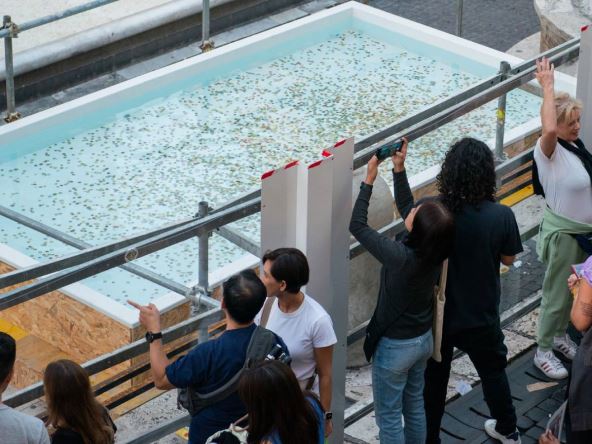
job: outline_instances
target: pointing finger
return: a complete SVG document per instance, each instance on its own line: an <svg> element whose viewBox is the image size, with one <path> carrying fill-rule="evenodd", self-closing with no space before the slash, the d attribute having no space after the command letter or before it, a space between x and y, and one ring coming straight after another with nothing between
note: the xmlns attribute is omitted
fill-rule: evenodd
<svg viewBox="0 0 592 444"><path fill-rule="evenodd" d="M127 300L127 303L137 309L140 310L142 309L142 306L134 301L130 300Z"/></svg>

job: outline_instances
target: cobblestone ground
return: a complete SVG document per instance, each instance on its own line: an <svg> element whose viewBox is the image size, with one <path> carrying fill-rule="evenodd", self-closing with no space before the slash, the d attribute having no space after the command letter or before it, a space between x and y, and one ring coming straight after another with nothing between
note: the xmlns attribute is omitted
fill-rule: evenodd
<svg viewBox="0 0 592 444"><path fill-rule="evenodd" d="M533 0L464 0L463 7L463 37L473 41L504 52L523 39L539 31L540 25L533 4ZM432 27L451 33L456 33L457 0L370 0L363 3Z"/></svg>

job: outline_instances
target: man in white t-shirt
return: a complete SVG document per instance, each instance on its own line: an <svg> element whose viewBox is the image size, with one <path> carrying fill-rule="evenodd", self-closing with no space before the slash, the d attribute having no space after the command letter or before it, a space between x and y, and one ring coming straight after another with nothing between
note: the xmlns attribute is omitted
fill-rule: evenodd
<svg viewBox="0 0 592 444"><path fill-rule="evenodd" d="M566 283L572 265L583 262L587 256L574 236L592 233L592 158L579 139L580 119L582 104L565 93L554 94L554 69L547 59L538 60L536 77L543 90L543 104L541 108L542 134L535 147L534 158L539 180L548 206L543 217L537 251L547 267L543 285L543 291L537 331L538 348L533 362L548 378L561 379L568 377L568 371L554 354L553 349L569 360L574 358L577 348L566 332L572 303L572 298Z"/></svg>
<svg viewBox="0 0 592 444"><path fill-rule="evenodd" d="M9 383L13 375L16 355L16 344L14 339L9 335L0 331L0 442L4 443L33 444L49 444L50 442L48 434L42 421L37 418L19 412L3 404L1 398Z"/></svg>
<svg viewBox="0 0 592 444"><path fill-rule="evenodd" d="M311 297L301 292L301 287L307 284L309 279L309 267L306 257L300 250L293 248L280 248L265 254L263 258L263 272L260 276L267 289L268 300L257 317L256 322L263 325L281 337L287 345L292 361L291 366L303 389L311 389L319 394L321 403L325 411L325 433L327 437L331 432L332 365L333 347L337 340L330 317L323 307Z"/></svg>

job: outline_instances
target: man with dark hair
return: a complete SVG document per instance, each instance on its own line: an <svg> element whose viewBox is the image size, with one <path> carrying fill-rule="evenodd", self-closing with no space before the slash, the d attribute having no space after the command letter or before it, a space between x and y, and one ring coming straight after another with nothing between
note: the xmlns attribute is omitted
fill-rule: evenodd
<svg viewBox="0 0 592 444"><path fill-rule="evenodd" d="M485 399L493 419L485 421L485 431L492 437L505 444L519 444L521 440L516 425L516 415L505 370L507 363L507 351L500 323L499 309L500 295L500 263L511 266L516 255L523 250L518 227L512 210L495 202L496 183L493 155L488 146L482 142L471 138L464 138L453 145L447 154L437 181L441 198L447 207L454 213L456 229L455 243L449 259L442 343L441 347L442 363L430 359L426 370L424 396L428 430L427 443L439 443L440 424L443 415L454 346L467 353L473 363L481 379Z"/></svg>
<svg viewBox="0 0 592 444"><path fill-rule="evenodd" d="M266 297L266 288L253 270L245 270L227 280L223 285L223 297L221 306L226 316L226 330L220 337L198 345L185 356L172 363L168 358L163 347L159 312L155 305L142 306L132 301L128 301L131 305L140 310L140 322L147 330L146 338L150 345L150 358L152 374L156 388L165 389L193 387L200 393L210 393L223 386L242 369L245 362L247 348L256 327L253 321L263 304ZM246 414L246 409L235 391L222 400L208 405L192 416L188 441L192 444L203 444L209 436L223 429ZM277 342L286 353L287 348L282 339L276 335Z"/></svg>
<svg viewBox="0 0 592 444"><path fill-rule="evenodd" d="M0 442L5 443L34 444L49 444L49 437L42 421L34 417L22 413L2 404L2 395L8 386L13 375L16 356L16 344L14 339L9 335L0 331Z"/></svg>

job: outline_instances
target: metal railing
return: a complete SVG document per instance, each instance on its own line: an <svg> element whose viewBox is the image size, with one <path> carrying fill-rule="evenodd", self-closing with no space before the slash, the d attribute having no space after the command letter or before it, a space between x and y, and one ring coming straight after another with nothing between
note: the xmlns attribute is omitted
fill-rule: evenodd
<svg viewBox="0 0 592 444"><path fill-rule="evenodd" d="M30 299L106 270L116 267L195 236L223 228L227 224L259 212L261 203L260 190L255 190L211 212L203 219L192 218L166 227L99 247L94 247L60 258L0 276L0 289L53 273L53 275L0 296L0 310ZM413 116L402 120L355 143L354 169L366 164L377 148L403 136L412 141L500 96L530 81L534 75L536 67L534 58L511 69L506 73L501 72L480 83ZM557 66L577 56L579 51L579 39L574 39L544 53ZM503 132L497 131L498 138L503 137ZM253 250L257 246L247 241ZM233 233L238 239L242 236L237 233Z"/></svg>
<svg viewBox="0 0 592 444"><path fill-rule="evenodd" d="M0 311L114 267L131 265L131 261L196 236L205 247L199 253L207 255L207 236L214 230L228 229L225 225L259 212L261 204L260 190L256 190L212 211L207 210L207 205L200 205L200 217L179 222L145 233L102 246L86 248L70 255L0 276L0 289L34 279L39 279L30 284L14 289L0 296ZM377 148L403 135L412 141L494 99L501 97L511 90L523 85L532 79L535 71L535 58L491 77L478 84L411 117L404 119L365 138L355 145L354 167L359 168L365 164ZM90 374L94 374L147 352L148 348L144 340L140 340L88 362L84 366ZM217 307L197 317L190 319L166 330L164 339L167 343L221 319L222 313ZM543 53L557 66L577 56L579 51L579 38ZM36 384L14 394L5 401L9 406L21 405L42 395L43 391L41 384ZM500 178L530 161L531 153L527 152L498 165L496 171ZM384 233L393 234L403 230L403 223L399 220L380 230ZM349 257L355 257L364 251L360 244L352 244ZM359 328L349 334L348 343L355 341ZM200 288L207 290L207 281L203 281L200 267ZM82 246L81 241L71 238L71 242ZM200 263L207 269L207 261L200 259ZM241 235L234 233L238 243ZM504 137L498 130L498 138ZM252 242L249 248L256 249ZM138 271L137 267L127 269Z"/></svg>
<svg viewBox="0 0 592 444"><path fill-rule="evenodd" d="M10 15L3 15L3 21L2 28L0 28L0 38L4 38L5 58L6 84L6 99L7 111L4 119L8 124L18 119L22 116L16 110L14 78L14 69L13 38L17 38L19 33L45 25L85 12L119 1L120 0L93 0L86 3L72 7L60 12L48 15L19 24L14 23ZM202 0L202 42L200 47L204 52L214 48L214 43L210 38L210 0Z"/></svg>
<svg viewBox="0 0 592 444"><path fill-rule="evenodd" d="M200 341L208 338L207 328L210 324L220 321L224 316L222 310L216 308L182 322L163 331L163 343L166 344L199 331ZM96 358L82 365L91 376L126 361L144 354L148 351L149 347L144 338ZM161 438L188 424L190 419L187 415L166 422L125 442L130 443L138 443ZM2 402L15 408L43 396L43 383L36 383L11 395ZM532 159L533 150L530 149L496 167L496 175L501 179L509 173L529 163ZM538 300L527 301L503 319L505 326L533 308L540 302ZM358 419L368 414L373 408L373 402L363 404L346 418L346 425L350 425ZM399 219L379 230L384 235L393 236L405 230L403 219ZM368 321L348 332L347 345L352 345L363 338ZM364 248L357 242L350 246L350 260L366 252ZM534 225L521 233L523 243L538 232L538 225ZM134 373L120 379L121 384L137 375ZM513 188L508 192L513 192L524 187L524 182ZM100 394L113 386L100 388L95 394ZM147 366L141 370L148 370Z"/></svg>
<svg viewBox="0 0 592 444"><path fill-rule="evenodd" d="M142 339L88 362L84 366L91 375L99 372L132 358L139 356L148 350L146 342ZM222 311L218 309L214 309L176 325L164 331L163 342L167 343L184 336L206 325L206 321L215 322L222 318ZM532 159L532 148L510 159L496 167L496 174L500 179L517 169L529 163ZM37 384L21 391L6 399L7 404L13 406L28 402L42 395ZM404 230L404 223L401 218L378 230L382 235L393 236ZM211 215L202 220L198 220L195 230L206 232L209 226L215 224ZM357 242L350 245L350 260L366 252L365 248ZM348 333L348 346L362 338L358 335L364 324ZM228 208L219 210L218 214L221 219L228 217ZM535 234L532 228L526 232L526 236L530 237ZM434 183L435 179L433 179L424 185L428 186ZM512 191L522 188L525 184L521 184ZM248 201L241 205L250 205L250 201ZM0 310L6 307L0 304ZM10 306L15 305L9 302ZM5 278L3 274L0 278Z"/></svg>

